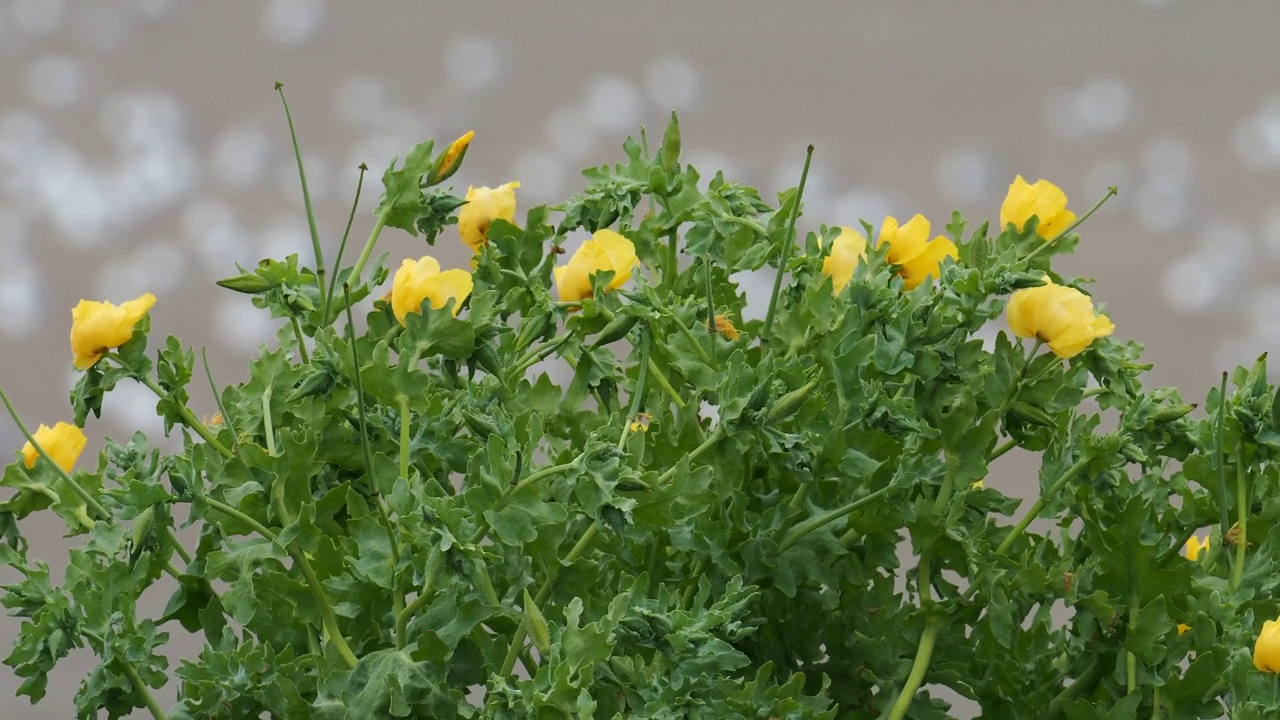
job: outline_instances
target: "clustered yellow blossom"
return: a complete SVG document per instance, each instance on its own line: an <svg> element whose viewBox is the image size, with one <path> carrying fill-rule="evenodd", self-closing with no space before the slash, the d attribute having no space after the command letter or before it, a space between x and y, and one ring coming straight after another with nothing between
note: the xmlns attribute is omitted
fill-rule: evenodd
<svg viewBox="0 0 1280 720"><path fill-rule="evenodd" d="M72 324L70 339L76 369L86 370L96 364L108 350L117 348L127 343L132 336L136 325L157 301L152 293L146 293L117 307L111 303L82 300L72 311Z"/></svg>
<svg viewBox="0 0 1280 720"><path fill-rule="evenodd" d="M33 434L35 441L64 472L70 472L86 445L87 439L81 429L75 425L64 422L57 422L53 428L41 424ZM39 451L28 441L21 450L26 468L33 468L40 457Z"/></svg>
<svg viewBox="0 0 1280 720"><path fill-rule="evenodd" d="M471 274L465 270L451 269L442 272L438 261L428 255L417 260L405 259L395 275L391 292L391 304L393 313L402 326L408 313L420 313L423 302L428 299L434 309L442 309L450 300L454 301L452 312L457 315L462 304L472 291L473 283Z"/></svg>
<svg viewBox="0 0 1280 720"><path fill-rule="evenodd" d="M575 302L591 296L591 279L597 272L612 271L614 274L606 290L616 290L629 280L637 261L635 247L631 241L613 230L602 229L595 232L574 254L566 265L555 267L553 272L560 299L567 302Z"/></svg>
<svg viewBox="0 0 1280 720"><path fill-rule="evenodd" d="M1087 348L1095 339L1110 335L1115 327L1106 315L1095 314L1091 298L1077 289L1056 284L1046 278L1044 285L1015 291L1007 306L1008 323L1012 332L1019 337L1036 339L1047 344L1054 354L1065 359L1073 357Z"/></svg>
<svg viewBox="0 0 1280 720"><path fill-rule="evenodd" d="M469 187L465 199L467 203L460 208L457 215L459 233L462 241L476 253L487 243L487 234L493 221L497 219L514 222L516 211L516 197L515 190L520 187L520 182L514 181L503 184L496 188L482 187Z"/></svg>

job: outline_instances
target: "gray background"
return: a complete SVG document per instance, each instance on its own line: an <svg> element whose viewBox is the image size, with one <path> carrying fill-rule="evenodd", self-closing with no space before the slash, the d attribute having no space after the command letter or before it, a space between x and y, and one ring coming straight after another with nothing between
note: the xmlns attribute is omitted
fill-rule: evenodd
<svg viewBox="0 0 1280 720"><path fill-rule="evenodd" d="M976 219L994 218L1013 173L1054 180L1081 213L1112 184L1121 192L1084 228L1080 254L1060 264L1063 273L1096 277L1094 292L1117 324L1117 336L1141 341L1158 363L1152 383L1178 385L1197 400L1225 367L1250 360L1280 339L1280 46L1274 42L1280 6L1265 0L1213 3L1184 0L1078 0L1068 3L596 2L337 2L333 0L0 0L0 381L31 425L68 418L67 391L74 381L67 341L69 310L81 297L119 301L154 291L154 338L170 332L208 350L219 382L242 379L246 356L275 331L243 296L217 291L211 282L263 257L311 252L286 127L272 83L286 82L330 259L350 202L359 162L373 167L352 242L367 236L381 172L390 158L429 135L446 141L471 128L478 133L456 185L521 181L520 208L562 198L582 187L577 168L619 158L621 138L644 124L658 132L672 107L681 112L687 160L706 172L721 168L770 194L796 184L805 144L818 146L806 202L810 226L924 212L940 231L953 207ZM90 450L140 429L159 435L152 397L141 387L123 387L107 401L106 418L89 422ZM40 709L8 699L17 682L0 669L0 718L69 718L72 692L93 659L79 653L65 662ZM57 566L67 557L55 522L27 523L37 552ZM1034 488L1032 469L1013 457L998 485L1020 492ZM393 259L425 252L413 239L393 230L382 240ZM465 264L466 249L448 232L436 252L446 267ZM0 451L22 445L8 418L0 418ZM19 623L0 617L0 647L6 648ZM212 411L208 393L196 393L196 412ZM162 607L166 593L155 592L147 607Z"/></svg>

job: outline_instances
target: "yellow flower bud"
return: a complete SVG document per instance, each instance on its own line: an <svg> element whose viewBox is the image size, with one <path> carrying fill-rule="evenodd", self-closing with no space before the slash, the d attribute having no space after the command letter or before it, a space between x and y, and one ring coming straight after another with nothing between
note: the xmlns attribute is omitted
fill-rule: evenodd
<svg viewBox="0 0 1280 720"><path fill-rule="evenodd" d="M1280 622L1273 620L1266 620L1256 642L1253 652L1253 661L1256 668L1261 672L1280 673Z"/></svg>
<svg viewBox="0 0 1280 720"><path fill-rule="evenodd" d="M560 299L567 302L578 301L591 296L591 277L602 271L613 271L614 275L607 288L614 291L629 280L637 260L634 245L630 240L613 230L602 229L595 232L590 240L583 243L566 265L553 268L554 277Z"/></svg>
<svg viewBox="0 0 1280 720"><path fill-rule="evenodd" d="M450 299L454 301L452 312L456 317L462 303L470 294L473 288L473 281L470 273L459 269L453 269L441 272L438 261L429 256L425 256L416 261L406 258L394 276L391 294L391 304L393 312L400 324L404 326L407 313L421 313L421 304L428 299L434 309L442 309Z"/></svg>
<svg viewBox="0 0 1280 720"><path fill-rule="evenodd" d="M834 293L839 294L849 283L858 264L866 258L867 239L860 233L849 227L841 226L839 235L834 239L830 252L823 262L822 273L832 279Z"/></svg>
<svg viewBox="0 0 1280 720"><path fill-rule="evenodd" d="M469 131L453 142L437 160L429 178L430 184L436 184L452 176L459 169L463 157L475 135L475 131Z"/></svg>
<svg viewBox="0 0 1280 720"><path fill-rule="evenodd" d="M481 187L469 187L465 199L467 203L458 210L458 226L460 237L474 252L478 252L487 243L487 233L492 222L496 219L514 222L516 211L516 201L515 190L520 187L520 183L512 181L495 188Z"/></svg>
<svg viewBox="0 0 1280 720"><path fill-rule="evenodd" d="M106 351L119 347L129 341L133 334L135 326L157 301L152 293L146 293L119 306L106 302L82 300L72 311L73 321L70 336L75 368L87 370L99 361Z"/></svg>
<svg viewBox="0 0 1280 720"><path fill-rule="evenodd" d="M1109 336L1115 327L1106 315L1095 315L1091 298L1078 290L1055 284L1046 278L1046 285L1014 291L1007 307L1007 316L1010 329L1018 337L1035 338L1048 344L1052 352L1060 358L1071 358L1083 351L1097 338Z"/></svg>
<svg viewBox="0 0 1280 720"><path fill-rule="evenodd" d="M87 442L87 438L79 427L65 422L58 422L52 429L42 423L33 434L36 443L65 471L70 473ZM27 442L22 449L25 467L29 469L34 467L41 455L31 442Z"/></svg>
<svg viewBox="0 0 1280 720"><path fill-rule="evenodd" d="M1188 624L1178 623L1176 627L1179 636L1192 629Z"/></svg>
<svg viewBox="0 0 1280 720"><path fill-rule="evenodd" d="M1186 540L1185 549L1185 553L1187 558L1192 561L1197 561L1202 552L1207 552L1210 548L1210 539L1208 534L1202 542L1197 536L1193 535Z"/></svg>
<svg viewBox="0 0 1280 720"><path fill-rule="evenodd" d="M958 257L958 250L952 241L942 236L929 240L931 223L921 215L917 214L901 227L895 217L889 216L885 218L880 231L879 242L888 244L887 260L897 267L898 274L902 277L906 289L912 290L929 278L939 278L942 261L948 257L954 259Z"/></svg>
<svg viewBox="0 0 1280 720"><path fill-rule="evenodd" d="M1046 239L1054 239L1075 220L1075 214L1067 209L1067 198L1064 192L1051 182L1042 179L1033 184L1029 184L1018 174L1010 187L1006 198L1002 205L1000 217L1001 229L1012 223L1019 232L1023 230L1027 221L1033 216L1038 217L1037 234Z"/></svg>

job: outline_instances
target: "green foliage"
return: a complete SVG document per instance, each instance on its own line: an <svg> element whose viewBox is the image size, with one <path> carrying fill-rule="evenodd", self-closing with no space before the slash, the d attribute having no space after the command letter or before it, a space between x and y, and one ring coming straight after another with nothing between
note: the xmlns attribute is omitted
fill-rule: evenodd
<svg viewBox="0 0 1280 720"><path fill-rule="evenodd" d="M1046 248L1034 222L997 232L954 215L947 227L959 250L937 279L907 292L882 247L872 246L840 294L822 269L839 228L819 225L792 253L779 252L801 193L786 190L773 208L753 189L680 163L680 128L674 116L652 155L645 136L624 143L625 163L586 170L586 188L562 205L533 207L519 224L495 219L473 266L474 290L461 305L410 313L403 326L381 300L350 324L343 310L385 290L382 261L361 273L384 226L436 239L462 203L434 181L441 159L427 140L387 170L375 228L356 266L330 270L350 287L325 311L317 271L292 255L220 282L282 321L278 347L265 347L250 361L248 381L217 390L224 422L208 427L187 409L195 356L173 336L148 357L146 319L131 340L84 374L71 396L78 425L122 382L144 381L158 396L157 415L183 435L182 448L162 453L139 433L124 445L108 441L95 466L64 476L46 463L9 465L0 479L0 561L17 572L0 601L23 624L8 663L22 680L15 693L41 701L49 672L75 648L89 647L100 660L76 696L79 717L121 717L140 707L169 718L848 718L948 718L952 710L931 688L946 687L996 718L1271 717L1280 707L1249 652L1263 621L1277 616L1280 587L1280 402L1265 362L1239 369L1197 409L1172 388L1146 388L1139 344L1104 338L1067 362L1005 332L981 340L1017 290L1041 284L1053 258L1081 241L1074 233ZM594 277L595 296L576 305L554 302L553 270L568 232L609 227L633 241L641 266L619 291L607 291L608 272ZM72 552L61 585L27 551L22 526L53 511L84 543ZM1039 460L1039 498L1026 504L982 483L1014 446ZM745 296L736 279L744 269L783 273L773 325L744 320ZM205 638L201 654L170 667L160 652L172 623ZM160 617L140 617L138 597L159 583L171 597ZM1187 537L1210 528L1212 549L1195 562L1180 554ZM174 517L200 528L194 549L177 546ZM150 691L176 682L178 705L161 710Z"/></svg>

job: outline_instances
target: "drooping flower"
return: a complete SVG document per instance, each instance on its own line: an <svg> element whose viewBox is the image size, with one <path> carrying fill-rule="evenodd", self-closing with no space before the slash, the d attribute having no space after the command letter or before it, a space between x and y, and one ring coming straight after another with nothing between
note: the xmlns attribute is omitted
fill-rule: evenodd
<svg viewBox="0 0 1280 720"><path fill-rule="evenodd" d="M520 187L520 182L512 181L495 188L481 187L469 187L465 199L468 203L460 208L458 214L458 226L460 237L474 252L478 252L487 242L487 233L493 221L497 219L514 222L516 211L516 197L515 190Z"/></svg>
<svg viewBox="0 0 1280 720"><path fill-rule="evenodd" d="M1019 174L1012 183L1002 205L1000 217L1001 230L1011 222L1020 233L1024 229L1027 221L1034 215L1039 219L1036 232L1041 238L1054 239L1075 220L1076 214L1066 209L1068 200L1064 192L1051 182L1042 179L1030 185Z"/></svg>
<svg viewBox="0 0 1280 720"><path fill-rule="evenodd" d="M1256 668L1261 672L1280 673L1280 622L1273 620L1266 620L1255 644L1253 652L1253 661Z"/></svg>
<svg viewBox="0 0 1280 720"><path fill-rule="evenodd" d="M849 283L858 264L866 258L867 240L861 233L849 227L840 226L840 232L833 241L831 250L823 262L822 273L832 279L834 293L839 294Z"/></svg>
<svg viewBox="0 0 1280 720"><path fill-rule="evenodd" d="M879 242L890 245L885 259L897 267L898 274L903 278L905 287L910 291L931 277L938 278L941 274L941 264L945 258L958 258L958 250L952 241L942 236L929 240L931 225L929 221L918 213L901 227L895 217L889 216L885 218L880 231Z"/></svg>
<svg viewBox="0 0 1280 720"><path fill-rule="evenodd" d="M111 303L83 300L72 310L72 322L70 341L76 369L86 370L96 364L107 351L124 345L132 336L136 325L157 301L152 293L146 293L117 307Z"/></svg>
<svg viewBox="0 0 1280 720"><path fill-rule="evenodd" d="M1187 558L1192 561L1198 561L1201 553L1209 551L1210 547L1210 539L1207 535L1202 542L1197 536L1193 535L1187 539L1185 546L1185 553Z"/></svg>
<svg viewBox="0 0 1280 720"><path fill-rule="evenodd" d="M1019 337L1037 339L1047 344L1055 355L1064 359L1073 357L1087 348L1095 339L1110 335L1115 327L1106 315L1095 315L1092 299L1077 289L1056 284L1046 278L1046 285L1014 291L1007 307L1008 324L1012 332Z"/></svg>
<svg viewBox="0 0 1280 720"><path fill-rule="evenodd" d="M64 422L57 422L53 428L41 424L33 434L36 443L67 473L71 471L87 442L87 438L78 426ZM40 457L38 450L28 441L22 449L25 467L33 468Z"/></svg>
<svg viewBox="0 0 1280 720"><path fill-rule="evenodd" d="M717 314L714 319L714 327L717 332L731 342L736 341L740 338L741 333L734 325L727 315L723 314Z"/></svg>
<svg viewBox="0 0 1280 720"><path fill-rule="evenodd" d="M393 312L400 324L404 326L406 316L410 313L420 313L423 300L429 300L434 309L442 309L450 299L454 300L452 312L457 315L461 305L474 288L471 274L464 270L452 269L441 272L438 261L429 256L425 256L417 261L406 258L394 276L391 294L391 304Z"/></svg>
<svg viewBox="0 0 1280 720"><path fill-rule="evenodd" d="M595 232L590 240L586 241L574 254L566 265L555 267L553 272L560 299L567 302L578 301L591 296L591 277L602 271L613 271L614 275L606 290L616 290L628 281L637 262L634 245L630 240L613 230L602 229Z"/></svg>

